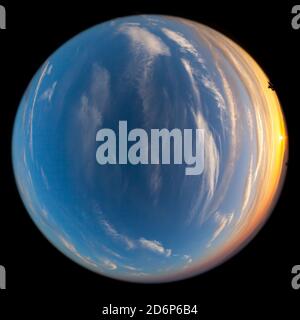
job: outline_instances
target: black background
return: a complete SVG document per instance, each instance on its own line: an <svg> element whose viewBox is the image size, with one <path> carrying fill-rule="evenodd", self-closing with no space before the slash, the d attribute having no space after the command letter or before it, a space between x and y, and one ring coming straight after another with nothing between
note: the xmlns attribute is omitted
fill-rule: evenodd
<svg viewBox="0 0 300 320"><path fill-rule="evenodd" d="M10 319L18 316L42 319L50 315L54 319L66 318L101 319L101 309L104 304L135 305L152 303L163 304L200 304L200 319L209 319L219 315L227 317L237 315L241 318L252 315L256 317L284 314L284 319L290 319L300 305L300 290L296 291L291 288L291 267L300 263L300 215L298 207L299 167L298 112L300 99L300 32L291 28L291 9L295 2L279 1L270 2L264 7L261 2L252 2L181 1L177 3L169 1L85 1L77 4L71 1L6 2L0 1L7 9L7 30L0 30L0 139L1 143L0 160L1 196L0 219L0 265L5 265L7 272L7 290L0 291L0 318ZM204 23L220 31L234 40L250 53L268 75L274 85L285 113L289 134L289 158L287 176L281 196L271 218L251 243L241 252L224 264L202 275L183 281L168 284L152 285L133 284L112 280L95 274L77 265L65 257L46 240L34 225L25 210L16 189L11 164L11 136L14 117L21 97L32 76L51 53L71 37L95 24L117 17L142 13L153 13L180 16ZM1 317L7 311L7 316Z"/></svg>

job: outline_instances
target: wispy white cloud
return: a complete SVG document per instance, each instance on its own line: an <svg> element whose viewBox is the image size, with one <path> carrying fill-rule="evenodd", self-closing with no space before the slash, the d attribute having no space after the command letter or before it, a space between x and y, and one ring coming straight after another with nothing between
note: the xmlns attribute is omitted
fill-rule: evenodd
<svg viewBox="0 0 300 320"><path fill-rule="evenodd" d="M156 205L159 198L161 188L162 184L162 180L161 169L160 165L157 165L153 168L151 168L150 175L150 179L148 179L151 195L153 196L153 200L155 206Z"/></svg>
<svg viewBox="0 0 300 320"><path fill-rule="evenodd" d="M207 247L210 247L212 244L219 236L225 228L226 227L231 223L234 216L234 212L228 213L229 214L225 214L218 212L217 211L214 215L214 219L216 224L217 224L217 227L213 234L212 238L209 241L207 245Z"/></svg>
<svg viewBox="0 0 300 320"><path fill-rule="evenodd" d="M182 50L191 54L195 57L197 58L198 62L202 64L204 67L204 61L203 59L193 44L188 40L179 32L175 32L167 28L162 28L162 30L166 36L177 44L179 45Z"/></svg>
<svg viewBox="0 0 300 320"><path fill-rule="evenodd" d="M123 28L124 26L128 27L126 26L133 26L137 27L141 26L141 24L137 22L125 22L127 23L123 24L121 28Z"/></svg>
<svg viewBox="0 0 300 320"><path fill-rule="evenodd" d="M131 276L140 277L144 277L149 276L149 273L141 272L134 272L130 274Z"/></svg>
<svg viewBox="0 0 300 320"><path fill-rule="evenodd" d="M57 81L55 81L52 85L51 87L46 90L45 90L43 94L41 94L40 99L43 100L48 100L46 101L51 102L53 95L55 91L57 85Z"/></svg>
<svg viewBox="0 0 300 320"><path fill-rule="evenodd" d="M80 131L77 142L81 149L80 153L82 158L78 163L81 161L86 164L86 173L85 177L87 181L92 181L94 173L94 168L95 164L94 159L90 157L89 151L94 147L96 133L101 127L107 110L110 104L111 94L111 78L110 73L107 69L96 63L94 63L92 67L92 71L90 76L89 83L85 91L81 92L81 95L77 107L74 111L74 117L76 117L76 121Z"/></svg>
<svg viewBox="0 0 300 320"><path fill-rule="evenodd" d="M145 125L146 127L151 125L152 121L156 119L157 115L153 108L154 100L153 89L153 76L156 63L159 58L171 56L171 53L169 48L158 35L155 34L145 28L138 26L124 24L119 27L119 33L129 37L133 57L132 62L128 67L128 71L131 75L131 78L135 80L138 86L139 95L142 101Z"/></svg>
<svg viewBox="0 0 300 320"><path fill-rule="evenodd" d="M207 76L203 76L202 78L202 82L205 87L210 90L216 102L219 109L224 110L226 109L225 101L221 93L217 87L216 83L211 79L210 80Z"/></svg>
<svg viewBox="0 0 300 320"><path fill-rule="evenodd" d="M53 65L51 64L50 63L47 71L47 75L51 75L51 74L53 70Z"/></svg>
<svg viewBox="0 0 300 320"><path fill-rule="evenodd" d="M120 254L109 248L104 245L102 245L102 249L109 254L115 257L115 258L122 259L124 258L120 255Z"/></svg>
<svg viewBox="0 0 300 320"><path fill-rule="evenodd" d="M40 170L42 179L47 190L51 189L50 188L49 184L48 179L42 167L41 168Z"/></svg>
<svg viewBox="0 0 300 320"><path fill-rule="evenodd" d="M105 219L101 219L100 222L106 233L117 241L118 241L124 245L125 245L127 249L136 249L140 248L152 251L152 252L163 255L166 257L170 257L172 254L172 250L170 249L165 248L162 243L156 240L148 240L143 237L142 237L138 239L132 239L126 235L123 234L117 231L115 227ZM107 248L106 251L111 251L111 250Z"/></svg>
<svg viewBox="0 0 300 320"><path fill-rule="evenodd" d="M191 256L189 255L183 255L183 257L182 257L186 262L186 264L188 264L192 263L193 260Z"/></svg>
<svg viewBox="0 0 300 320"><path fill-rule="evenodd" d="M47 210L46 209L42 209L41 212L42 217L46 219L47 219L49 215Z"/></svg>
<svg viewBox="0 0 300 320"><path fill-rule="evenodd" d="M249 165L248 174L246 178L244 189L243 197L240 211L240 215L236 222L236 225L240 225L242 222L245 223L248 221L247 216L248 216L250 207L251 207L253 194L252 193L253 188L256 188L256 184L254 180L254 168L255 164L254 161L254 157L253 155L250 159Z"/></svg>
<svg viewBox="0 0 300 320"><path fill-rule="evenodd" d="M175 32L167 28L162 28L162 30L168 38L172 40L178 44L181 48L195 55L197 54L197 50L195 48L181 33L177 32Z"/></svg>
<svg viewBox="0 0 300 320"><path fill-rule="evenodd" d="M195 77L195 73L190 63L187 59L183 59L182 57L181 61L189 77L192 87L195 99L196 99L196 105L199 109L201 106L200 93L196 81Z"/></svg>
<svg viewBox="0 0 300 320"><path fill-rule="evenodd" d="M119 237L120 235L116 230L109 222L105 220L101 220L101 222L105 229L108 234L113 237Z"/></svg>
<svg viewBox="0 0 300 320"><path fill-rule="evenodd" d="M212 133L208 125L201 112L192 110L193 117L197 128L205 130L204 158L204 162L203 183L199 189L199 196L197 200L191 213L190 221L198 211L199 204L201 204L205 210L202 211L205 213L200 215L200 222L204 222L208 217L206 216L210 214L210 212L206 210L206 207L210 202L214 194L216 189L219 176L220 161L220 157L216 142ZM205 193L205 199L202 198Z"/></svg>
<svg viewBox="0 0 300 320"><path fill-rule="evenodd" d="M91 258L87 256L83 256L79 254L77 255L85 264L86 262L86 264L98 269L99 268L98 264L95 263Z"/></svg>
<svg viewBox="0 0 300 320"><path fill-rule="evenodd" d="M95 268L99 267L98 266L90 257L80 254L76 247L75 246L71 241L66 239L64 236L60 235L59 234L59 239L65 248L73 254L82 261L82 262Z"/></svg>
<svg viewBox="0 0 300 320"><path fill-rule="evenodd" d="M140 50L144 52L153 57L160 55L164 55L169 56L170 54L170 50L166 45L161 39L161 38L154 34L144 28L134 25L125 24L120 27L119 31L124 34L128 36L132 42L133 46L135 50Z"/></svg>
<svg viewBox="0 0 300 320"><path fill-rule="evenodd" d="M102 125L103 115L109 102L110 96L110 73L104 68L97 64L93 65L91 80L88 92L82 94L80 102L80 106L78 115L80 120L84 123L88 123L89 126L87 132L88 137L91 137L90 132L93 132ZM90 140L85 139L85 143Z"/></svg>
<svg viewBox="0 0 300 320"><path fill-rule="evenodd" d="M64 246L67 249L73 253L77 252L77 251L74 245L68 240L64 237L63 236L59 236L59 238L61 242Z"/></svg>
<svg viewBox="0 0 300 320"><path fill-rule="evenodd" d="M117 264L116 264L110 260L108 259L103 259L102 264L103 267L110 270L116 270L118 268Z"/></svg>
<svg viewBox="0 0 300 320"><path fill-rule="evenodd" d="M164 248L164 247L159 241L155 240L148 240L144 238L140 238L139 241L140 245L145 249L147 249L156 253L164 255L167 257L171 256L173 250Z"/></svg>
<svg viewBox="0 0 300 320"><path fill-rule="evenodd" d="M189 267L189 266L193 261L192 257L189 255L183 255L181 258L183 259L185 263L183 267L185 269Z"/></svg>
<svg viewBox="0 0 300 320"><path fill-rule="evenodd" d="M129 237L118 232L113 225L106 220L102 218L101 223L107 234L126 245L126 246L128 249L132 249L136 246L135 245L134 241L129 238Z"/></svg>
<svg viewBox="0 0 300 320"><path fill-rule="evenodd" d="M135 271L133 272L137 271L140 271L140 269L129 265L123 265L123 269L124 268L130 271Z"/></svg>
<svg viewBox="0 0 300 320"><path fill-rule="evenodd" d="M34 96L32 105L30 113L30 122L29 120L30 129L29 146L32 159L33 159L33 119L36 103L37 97L42 83L47 74L47 72L49 65L49 61L47 61L42 68L40 76L38 80L37 87L36 85Z"/></svg>

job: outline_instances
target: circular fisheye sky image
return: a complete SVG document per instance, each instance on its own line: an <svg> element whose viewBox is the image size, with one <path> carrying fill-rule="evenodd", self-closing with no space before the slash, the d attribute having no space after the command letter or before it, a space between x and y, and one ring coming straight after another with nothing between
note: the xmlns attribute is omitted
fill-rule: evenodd
<svg viewBox="0 0 300 320"><path fill-rule="evenodd" d="M284 179L287 156L287 132L281 107L275 91L270 87L268 78L257 64L242 48L222 34L202 24L181 18L155 15L138 15L113 20L98 25L74 37L50 56L34 76L21 101L15 121L13 136L13 166L18 189L29 214L39 229L55 247L78 264L99 274L120 280L145 283L157 283L175 281L191 277L209 270L225 261L242 249L255 235L267 219L277 200ZM114 160L118 155L119 142L126 140L128 149L138 142L118 133L119 121L127 121L128 131L139 127L150 135L152 128L183 131L201 129L204 133L201 153L203 168L200 174L185 174L190 164L167 163L131 163L99 164L96 158L98 147L105 142L95 139L99 130L108 128L116 132L115 151L109 156ZM170 145L161 145L159 158L167 146L172 151L174 143L170 135ZM151 154L151 143L149 148L136 150L137 158L142 151ZM192 143L192 152L196 150L197 142Z"/></svg>

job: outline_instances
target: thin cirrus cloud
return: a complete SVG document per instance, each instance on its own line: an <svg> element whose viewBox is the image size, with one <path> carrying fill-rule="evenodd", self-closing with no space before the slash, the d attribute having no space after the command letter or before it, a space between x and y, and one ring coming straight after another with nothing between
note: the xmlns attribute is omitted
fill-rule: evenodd
<svg viewBox="0 0 300 320"><path fill-rule="evenodd" d="M79 252L75 246L71 241L67 240L65 236L60 235L59 238L63 246L74 255L84 263L98 269L102 267L109 270L116 270L119 266L114 262L107 258L102 258L96 263L94 260L87 256L85 256L79 253Z"/></svg>
<svg viewBox="0 0 300 320"><path fill-rule="evenodd" d="M112 270L116 270L118 267L115 263L108 259L104 259L102 263L102 266L107 269Z"/></svg>
<svg viewBox="0 0 300 320"><path fill-rule="evenodd" d="M153 240L148 240L144 238L140 238L139 241L140 245L144 248L156 253L164 255L167 257L171 256L172 252L172 251L173 250L164 248L164 247L159 241Z"/></svg>
<svg viewBox="0 0 300 320"><path fill-rule="evenodd" d="M41 167L40 171L42 180L43 180L44 185L48 191L50 188L50 187L48 179L43 168Z"/></svg>
<svg viewBox="0 0 300 320"><path fill-rule="evenodd" d="M123 265L123 268L127 269L127 270L135 272L136 271L140 271L140 269L129 265Z"/></svg>
<svg viewBox="0 0 300 320"><path fill-rule="evenodd" d="M225 101L221 93L217 87L214 81L205 76L202 77L202 82L206 88L210 90L213 96L217 103L218 108L222 110L225 110L226 108Z"/></svg>
<svg viewBox="0 0 300 320"><path fill-rule="evenodd" d="M176 43L184 52L187 52L191 54L195 57L197 58L198 62L201 62L199 63L204 64L204 60L203 59L198 52L194 45L184 37L181 33L177 32L175 32L167 28L162 28L163 33L170 39Z"/></svg>
<svg viewBox="0 0 300 320"><path fill-rule="evenodd" d="M200 109L201 105L200 94L196 81L195 74L195 72L190 63L188 60L182 58L181 61L186 72L190 80L192 86L193 92L196 102L196 107Z"/></svg>
<svg viewBox="0 0 300 320"><path fill-rule="evenodd" d="M210 247L214 241L218 238L224 229L229 226L232 221L232 220L234 217L234 212L229 213L227 214L223 214L219 212L216 212L214 215L214 219L216 223L218 226L213 234L213 235L210 241L208 242L207 247Z"/></svg>
<svg viewBox="0 0 300 320"><path fill-rule="evenodd" d="M126 24L120 27L119 31L129 37L135 50L140 50L152 57L158 56L159 55L163 55L170 56L170 50L166 45L161 39L161 38L141 27L129 25Z"/></svg>
<svg viewBox="0 0 300 320"><path fill-rule="evenodd" d="M214 193L216 186L219 174L219 169L220 163L219 154L214 137L206 121L201 112L201 102L200 95L198 87L196 83L195 73L190 63L185 59L180 59L187 73L190 80L192 86L193 92L196 102L197 110L192 109L191 111L195 121L197 128L205 130L206 137L206 141L204 153L205 176L206 186L208 186L208 200L210 200ZM205 83L210 86L212 91L213 86L211 82ZM219 94L218 99L222 104L223 102ZM192 210L192 218L194 214L195 210ZM201 195L203 190L201 188ZM216 94L215 89L214 92Z"/></svg>
<svg viewBox="0 0 300 320"><path fill-rule="evenodd" d="M193 260L191 256L189 255L183 255L183 258L186 262L186 264L189 264L193 262Z"/></svg>
<svg viewBox="0 0 300 320"><path fill-rule="evenodd" d="M102 123L103 115L109 104L110 98L110 86L111 88L110 79L110 74L108 70L100 65L95 63L92 68L92 75L90 80L89 89L81 95L80 104L78 115L80 122L83 125L87 123L89 124L87 131L87 137L84 137L84 141L88 141L87 138L91 136L91 132L94 132Z"/></svg>
<svg viewBox="0 0 300 320"><path fill-rule="evenodd" d="M52 85L51 87L44 91L44 92L40 97L41 100L45 100L49 102L50 103L54 94L57 84L57 81L55 81Z"/></svg>
<svg viewBox="0 0 300 320"><path fill-rule="evenodd" d="M153 204L156 205L159 199L161 189L162 185L162 181L161 168L158 164L151 172L150 174L150 178L148 181L150 189L151 194L153 198Z"/></svg>
<svg viewBox="0 0 300 320"><path fill-rule="evenodd" d="M38 94L43 81L46 76L49 69L49 61L48 61L43 65L34 94L34 96L31 110L30 115L30 122L29 141L29 146L32 160L33 158L33 120L35 108L36 103Z"/></svg>
<svg viewBox="0 0 300 320"><path fill-rule="evenodd" d="M116 230L112 224L111 224L106 220L102 219L101 222L101 223L105 230L107 234L118 241L122 242L128 249L132 249L135 247L135 243L128 237L120 233Z"/></svg>
<svg viewBox="0 0 300 320"><path fill-rule="evenodd" d="M62 235L61 236L60 234L59 239L64 247L74 255L80 260L86 264L91 266L95 268L99 267L98 266L90 257L80 254L75 245L68 240Z"/></svg>
<svg viewBox="0 0 300 320"><path fill-rule="evenodd" d="M153 116L150 111L152 110L151 95L151 83L149 80L155 63L159 57L166 56L172 56L169 47L164 43L160 37L142 27L123 24L119 29L119 33L124 35L129 38L133 56L135 57L133 66L127 71L132 73L132 70L138 70L138 72L132 76L135 77L139 87L139 94L143 102L143 111L145 115L145 123L149 125Z"/></svg>
<svg viewBox="0 0 300 320"><path fill-rule="evenodd" d="M104 251L114 257L119 259L123 259L124 257L120 255L120 254L109 248L104 245L101 246Z"/></svg>
<svg viewBox="0 0 300 320"><path fill-rule="evenodd" d="M172 254L172 250L170 249L165 248L162 243L156 240L149 240L142 237L137 240L130 239L129 237L117 231L115 227L105 219L102 219L100 223L105 230L106 233L114 239L119 242L126 246L127 249L133 249L142 248L150 251L154 253L162 255L166 257L170 257Z"/></svg>
<svg viewBox="0 0 300 320"><path fill-rule="evenodd" d="M205 132L206 142L204 146L204 166L206 169L203 176L203 183L199 187L199 197L193 205L188 221L190 223L193 219L199 212L199 206L203 205L204 209L210 202L210 201L214 195L217 185L219 177L220 160L220 156L215 139L212 132L209 128L207 123L200 111L194 112L192 109L192 113L197 128L204 128ZM200 222L203 223L209 216L210 214L208 210L207 213L200 215ZM203 194L205 194L205 198L203 200ZM204 212L207 210L203 210Z"/></svg>

